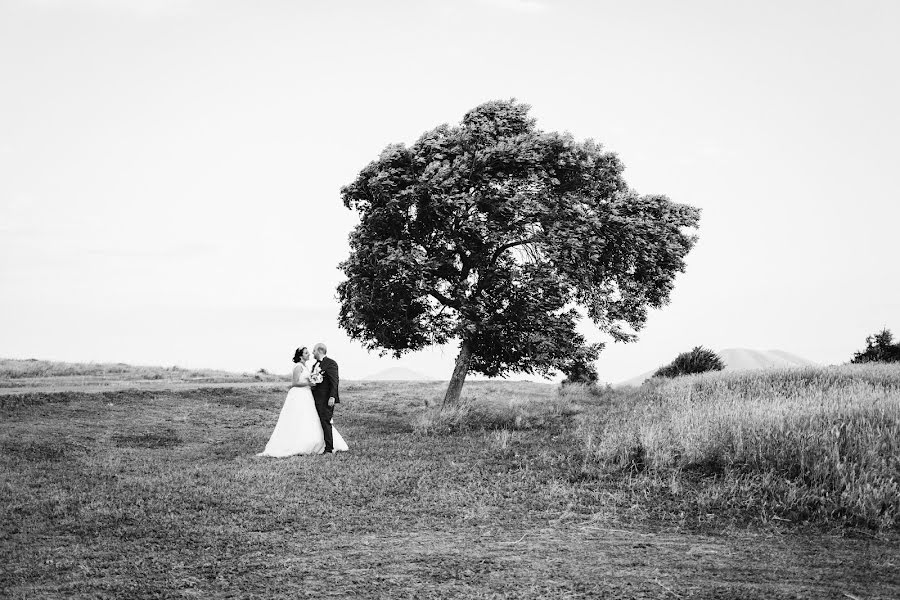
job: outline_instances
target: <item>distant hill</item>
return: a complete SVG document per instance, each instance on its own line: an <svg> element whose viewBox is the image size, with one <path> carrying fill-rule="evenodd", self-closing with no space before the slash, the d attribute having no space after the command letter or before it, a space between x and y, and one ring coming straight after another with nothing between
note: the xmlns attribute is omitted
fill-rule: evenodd
<svg viewBox="0 0 900 600"><path fill-rule="evenodd" d="M403 367L392 367L364 378L364 380L371 381L434 381L435 379L411 369Z"/></svg>
<svg viewBox="0 0 900 600"><path fill-rule="evenodd" d="M776 367L788 367L811 366L816 365L817 363L793 354L779 350L761 351L743 348L731 348L718 351L719 355L726 364L726 370L754 369Z"/></svg>
<svg viewBox="0 0 900 600"><path fill-rule="evenodd" d="M263 370L253 373L236 373L218 370L154 366L137 366L124 363L77 363L32 359L12 359L0 358L0 388L21 387L29 387L51 382L55 385L64 386L71 384L85 385L115 382L130 382L233 383L287 381L289 376L269 373Z"/></svg>
<svg viewBox="0 0 900 600"><path fill-rule="evenodd" d="M239 379L252 378L253 375L246 373L242 374L210 369L189 369L176 366L167 367L157 366L138 366L125 363L78 363L33 359L14 359L0 358L0 379L14 379L60 377L90 377L124 379L157 379L178 380L203 378L212 379ZM269 376L274 379L283 380L283 376Z"/></svg>
<svg viewBox="0 0 900 600"><path fill-rule="evenodd" d="M815 366L815 362L781 350L771 350L763 351L744 348L729 348L717 352L725 364L725 371L788 367ZM618 383L615 387L638 386L651 377L656 370L655 368L632 378Z"/></svg>

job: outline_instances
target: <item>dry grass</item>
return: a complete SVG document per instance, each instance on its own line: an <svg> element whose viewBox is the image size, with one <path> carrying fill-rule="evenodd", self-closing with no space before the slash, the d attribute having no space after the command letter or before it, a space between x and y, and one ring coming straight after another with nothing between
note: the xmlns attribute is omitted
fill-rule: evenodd
<svg viewBox="0 0 900 600"><path fill-rule="evenodd" d="M333 457L258 458L286 396L283 386L223 389L131 390L97 393L71 392L0 397L0 589L0 598L517 598L737 598L760 599L837 597L840 590L859 598L898 598L897 539L889 532L845 537L779 524L734 528L716 515L700 529L680 515L685 505L675 497L660 499L634 474L586 477L574 419L619 414L622 396L566 389L563 400L553 386L472 382L464 390L474 404L497 402L528 414L542 405L581 406L582 414L541 419L544 427L461 430L452 436L415 433L409 421L443 392L444 383L347 382L335 420L352 450Z"/></svg>
<svg viewBox="0 0 900 600"><path fill-rule="evenodd" d="M512 383L479 382L467 386L459 404L447 407L441 406L440 399L429 401L426 409L418 413L413 420L414 431L425 434L446 433L473 430L497 430L508 431L549 428L553 423L563 422L573 415L578 413L583 409L574 401L576 394L554 394L551 386L524 382Z"/></svg>
<svg viewBox="0 0 900 600"><path fill-rule="evenodd" d="M840 367L791 369L722 373L683 377L668 381L652 380L638 389L624 391L609 413L592 415L582 421L578 434L589 461L601 468L638 472L678 487L694 475L709 475L693 499L703 511L733 508L760 515L776 515L793 520L837 521L886 528L900 526L900 367L883 365L849 365Z"/></svg>
<svg viewBox="0 0 900 600"><path fill-rule="evenodd" d="M208 369L187 369L176 366L167 367L153 366L136 366L123 363L72 363L30 359L0 359L0 386L5 381L9 384L24 384L23 380L64 379L81 378L79 379L126 381L204 381L213 382L262 381L278 381L285 380L286 376L267 373L241 374Z"/></svg>

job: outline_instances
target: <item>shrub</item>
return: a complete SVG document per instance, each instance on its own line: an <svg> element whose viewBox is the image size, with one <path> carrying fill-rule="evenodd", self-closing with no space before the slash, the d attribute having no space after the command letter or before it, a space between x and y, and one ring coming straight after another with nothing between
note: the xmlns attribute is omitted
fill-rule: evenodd
<svg viewBox="0 0 900 600"><path fill-rule="evenodd" d="M598 380L598 375L593 360L595 356L592 351L583 348L573 354L573 355L564 367L563 371L566 376L562 383L565 385L570 384L595 384Z"/></svg>
<svg viewBox="0 0 900 600"><path fill-rule="evenodd" d="M711 371L720 371L724 369L725 365L719 356L714 352L701 346L697 346L690 351L678 355L673 362L660 368L654 373L654 377L666 377L670 378L682 375L695 374Z"/></svg>
<svg viewBox="0 0 900 600"><path fill-rule="evenodd" d="M884 362L900 362L900 343L894 344L891 331L885 328L880 332L866 338L866 348L864 351L855 353L851 363Z"/></svg>

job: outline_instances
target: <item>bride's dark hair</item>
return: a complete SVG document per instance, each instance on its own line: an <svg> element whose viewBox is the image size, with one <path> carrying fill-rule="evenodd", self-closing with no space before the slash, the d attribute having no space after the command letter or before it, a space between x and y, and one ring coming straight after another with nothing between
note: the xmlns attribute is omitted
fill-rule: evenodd
<svg viewBox="0 0 900 600"><path fill-rule="evenodd" d="M302 348L297 348L294 355L293 360L294 363L298 363L302 361L302 357L307 348L305 347L300 347Z"/></svg>

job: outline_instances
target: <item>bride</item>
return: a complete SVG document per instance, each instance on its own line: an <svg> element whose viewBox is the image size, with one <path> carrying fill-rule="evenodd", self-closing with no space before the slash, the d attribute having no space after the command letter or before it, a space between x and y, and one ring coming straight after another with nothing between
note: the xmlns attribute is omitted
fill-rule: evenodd
<svg viewBox="0 0 900 600"><path fill-rule="evenodd" d="M283 457L301 454L322 454L325 447L323 432L311 390L310 373L306 366L311 353L304 347L296 350L293 360L296 365L293 370L291 386L275 427L265 448L258 456ZM332 428L334 451L347 451L348 446L336 429Z"/></svg>

